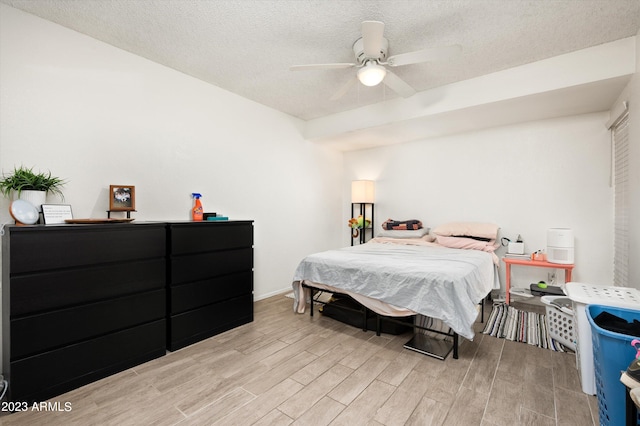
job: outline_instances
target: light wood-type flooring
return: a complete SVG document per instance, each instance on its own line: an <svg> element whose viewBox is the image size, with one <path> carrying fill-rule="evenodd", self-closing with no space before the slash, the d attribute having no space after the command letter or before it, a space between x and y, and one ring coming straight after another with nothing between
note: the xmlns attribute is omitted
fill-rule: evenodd
<svg viewBox="0 0 640 426"><path fill-rule="evenodd" d="M330 425L565 425L597 425L597 399L581 392L574 354L554 352L481 334L482 324L476 324L476 339L461 343L460 359L439 360L402 348L411 334L378 336L316 314L315 318L292 313L292 300L281 295L256 302L254 322L51 399L50 409L58 402L61 410L69 403L70 411L29 411L0 416L0 425Z"/></svg>

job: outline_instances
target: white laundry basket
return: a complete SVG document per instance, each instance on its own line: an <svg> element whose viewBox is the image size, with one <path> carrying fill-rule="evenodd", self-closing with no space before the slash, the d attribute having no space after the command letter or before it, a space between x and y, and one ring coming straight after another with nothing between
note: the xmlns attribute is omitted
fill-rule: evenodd
<svg viewBox="0 0 640 426"><path fill-rule="evenodd" d="M564 299L569 299L565 296L542 296L541 301L545 304L546 312L545 319L550 337L567 347L575 351L577 343L577 327L575 322L573 309L556 303Z"/></svg>
<svg viewBox="0 0 640 426"><path fill-rule="evenodd" d="M577 330L576 361L580 377L583 392L590 395L595 395L596 391L592 336L592 332L587 316L587 305L593 304L616 307L623 307L637 309L640 304L640 291L632 288L609 286L601 286L576 282L568 282L565 289L567 296L571 299Z"/></svg>

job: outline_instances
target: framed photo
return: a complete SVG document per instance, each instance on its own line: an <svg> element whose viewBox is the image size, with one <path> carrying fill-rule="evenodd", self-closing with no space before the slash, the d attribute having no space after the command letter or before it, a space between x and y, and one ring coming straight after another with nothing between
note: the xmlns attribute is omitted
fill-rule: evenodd
<svg viewBox="0 0 640 426"><path fill-rule="evenodd" d="M135 187L131 185L110 185L109 195L110 193L109 211L135 211Z"/></svg>
<svg viewBox="0 0 640 426"><path fill-rule="evenodd" d="M43 218L45 224L58 224L65 223L65 220L69 219L73 219L71 205L65 204L43 204L42 207Z"/></svg>

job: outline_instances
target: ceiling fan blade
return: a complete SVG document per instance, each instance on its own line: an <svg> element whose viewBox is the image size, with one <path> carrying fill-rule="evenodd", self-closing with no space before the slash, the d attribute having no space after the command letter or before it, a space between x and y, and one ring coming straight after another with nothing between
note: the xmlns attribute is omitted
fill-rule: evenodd
<svg viewBox="0 0 640 426"><path fill-rule="evenodd" d="M346 93L354 84L357 80L357 78L355 77L351 77L332 95L330 99L331 101L335 101L343 97Z"/></svg>
<svg viewBox="0 0 640 426"><path fill-rule="evenodd" d="M364 21L361 28L364 53L366 57L371 58L378 59L381 54L382 43L384 28L384 23L377 21Z"/></svg>
<svg viewBox="0 0 640 426"><path fill-rule="evenodd" d="M386 75L383 81L384 84L396 93L402 97L407 98L415 94L416 92L411 86L401 79L395 74L387 69Z"/></svg>
<svg viewBox="0 0 640 426"><path fill-rule="evenodd" d="M420 63L430 61L434 61L447 59L460 53L462 49L460 45L450 45L452 46L439 47L426 49L392 56L386 61L389 66L399 66Z"/></svg>
<svg viewBox="0 0 640 426"><path fill-rule="evenodd" d="M324 69L339 69L355 67L357 64L349 63L332 63L328 64L319 64L297 65L291 66L290 69L292 71L311 70Z"/></svg>

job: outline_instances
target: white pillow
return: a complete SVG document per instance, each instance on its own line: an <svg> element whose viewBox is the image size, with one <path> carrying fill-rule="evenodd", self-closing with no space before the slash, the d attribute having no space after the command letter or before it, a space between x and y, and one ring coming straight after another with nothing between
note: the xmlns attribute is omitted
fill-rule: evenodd
<svg viewBox="0 0 640 426"><path fill-rule="evenodd" d="M376 237L402 238L420 238L429 233L429 228L421 228L416 230L387 230L383 229L378 231Z"/></svg>

